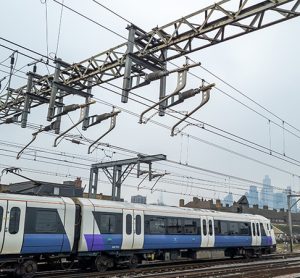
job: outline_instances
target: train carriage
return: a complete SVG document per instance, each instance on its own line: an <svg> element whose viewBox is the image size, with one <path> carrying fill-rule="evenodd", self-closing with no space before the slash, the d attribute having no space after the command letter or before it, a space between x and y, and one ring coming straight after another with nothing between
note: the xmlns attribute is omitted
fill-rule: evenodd
<svg viewBox="0 0 300 278"><path fill-rule="evenodd" d="M150 254L162 257L166 255L176 258L182 254L195 257L198 250L224 250L226 255L232 257L239 255L248 256L259 255L271 252L276 244L269 219L256 215L227 213L207 210L135 204L78 198L81 209L82 217L81 234L78 252L84 257L86 253L95 254L101 256L99 269L103 269L107 266L125 262L129 264L133 261L135 262L143 256Z"/></svg>
<svg viewBox="0 0 300 278"><path fill-rule="evenodd" d="M1 193L0 198L0 254L1 272L13 271L20 277L32 277L37 268L37 263L41 262L48 263L62 259L66 259L70 261L77 260L81 267L96 267L100 272L116 265L125 264L129 266L135 266L143 258L177 259L179 256L195 258L201 250L223 250L226 256L232 257L241 255L247 257L272 252L276 244L274 234L269 220L261 216L246 214L229 213L197 209L125 203L83 198L41 197Z"/></svg>
<svg viewBox="0 0 300 278"><path fill-rule="evenodd" d="M11 270L15 269L19 276L23 276L28 272L33 272L37 267L37 262L44 258L47 259L50 257L68 256L72 251L74 244L75 206L74 202L68 198L41 197L33 196L6 194L0 193L0 260L2 267ZM17 266L14 262L18 262Z"/></svg>

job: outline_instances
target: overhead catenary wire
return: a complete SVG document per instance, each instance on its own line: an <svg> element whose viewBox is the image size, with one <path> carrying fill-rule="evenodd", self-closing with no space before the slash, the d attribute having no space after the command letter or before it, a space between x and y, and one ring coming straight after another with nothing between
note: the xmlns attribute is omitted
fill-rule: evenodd
<svg viewBox="0 0 300 278"><path fill-rule="evenodd" d="M61 32L62 20L63 14L63 10L64 6L62 5L61 7L60 16L58 30L57 41L55 53L55 59L57 56L59 45ZM62 0L62 4L64 4L64 0Z"/></svg>
<svg viewBox="0 0 300 278"><path fill-rule="evenodd" d="M133 23L125 18L119 14L115 12L114 11L103 4L95 0L92 0L93 2L100 6L109 11L126 22L130 24L134 24Z"/></svg>
<svg viewBox="0 0 300 278"><path fill-rule="evenodd" d="M287 156L283 156L280 152L273 150L271 154L269 152L269 148L256 143L249 140L236 135L202 121L199 120L192 117L189 118L203 124L202 128L196 125L194 126L203 130L222 137L226 139L237 143L244 146L255 150L268 155L271 155L276 158L291 164L298 166L300 166L300 161L291 157ZM151 100L137 94L131 92L131 94L135 96L148 101L152 103L156 103ZM121 93L117 92L102 85L98 86L121 96ZM145 106L150 107L150 105L132 98L133 97L128 98L136 102ZM218 132L204 128L207 126L215 129L228 135L226 136ZM166 112L166 114L176 119L180 120L180 118L171 113ZM178 114L183 115L181 112L171 109L169 110ZM119 89L122 89L114 84L108 83L110 85ZM190 138L197 138L190 134ZM186 120L185 120L186 123L192 123ZM153 108L158 111L158 108ZM228 137L230 136L235 138ZM238 141L240 140L245 142Z"/></svg>
<svg viewBox="0 0 300 278"><path fill-rule="evenodd" d="M201 68L219 80L250 101L282 122L284 120L273 112L268 109L239 90L235 87L217 75L212 72L202 65L200 65ZM214 88L218 90L247 108L252 111L264 118L271 121L269 118L260 113L254 109L238 100L225 92L217 87ZM130 21L122 16L111 9L102 4L95 0L91 0L100 6L104 8L121 19L130 24L135 25L135 24ZM299 132L300 132L300 129L297 128L291 124L290 124L285 121L287 124L295 130ZM300 139L300 136L299 136L288 130L287 129L288 132L297 137ZM204 80L193 74L190 71L189 74L193 75L199 79ZM175 64L169 61L168 62L170 63L178 68L178 65ZM279 127L280 127L280 125L272 121L273 123ZM115 33L112 29L111 32ZM128 40L128 38L125 39Z"/></svg>
<svg viewBox="0 0 300 278"><path fill-rule="evenodd" d="M216 78L221 81L228 86L246 98L258 106L262 109L270 114L282 122L284 122L289 126L295 130L299 132L300 132L300 129L297 128L293 125L287 122L277 115L270 110L265 107L253 99L251 98L240 90L235 87L217 75L213 73L205 67L201 65L200 66L201 68Z"/></svg>
<svg viewBox="0 0 300 278"><path fill-rule="evenodd" d="M203 183L192 182L192 184L186 184L182 181L178 180L164 178L160 181L165 184L172 184L173 186L177 186L182 187L186 189L184 193L178 194L181 195L186 195L187 193L187 187L189 187L191 191L190 190L189 196L193 196L197 195L197 197L203 197L211 199L215 199L214 198L201 195L195 194L192 193L192 189L202 189L207 191L211 191L215 189L210 189L206 187L209 186L216 186L211 184ZM77 179L78 175L71 175L69 172L68 174L48 171L42 170L37 170L30 168L26 167L26 168L22 167L23 172L24 171L47 175L65 177L72 177ZM139 187L135 185L131 185L132 188L136 190L140 190L144 189L153 191L151 186L149 187L143 187L137 188ZM272 194L266 193L265 196L270 198L266 198L267 201L273 200L271 198ZM0 168L4 166L5 167L14 167L13 165L1 164L0 163ZM240 197L242 195L235 193L230 193L234 196ZM219 193L223 193L225 194L229 192L222 190L218 190ZM89 178L84 177L80 177L84 180L90 181L89 180ZM131 174L129 175L136 178L136 174ZM245 191L244 187L239 189L244 192ZM154 191L160 191L157 187ZM77 166L74 168L80 169L82 169L81 168ZM168 189L163 192L169 193ZM125 186L127 185L123 184L121 185L127 187ZM33 160L28 158L27 160Z"/></svg>
<svg viewBox="0 0 300 278"><path fill-rule="evenodd" d="M114 31L91 19L87 16L69 7L64 5L66 7L73 12L88 20L113 33L120 37L121 37L127 41L129 40L126 38ZM231 133L226 132L228 135L236 137L239 139L245 140L247 142L253 144L266 150L269 148L265 147L264 147L255 143L235 135ZM278 152L272 151L272 155L274 156L273 152L274 153L278 154L280 157L282 154ZM198 121L198 122L203 123L203 122L193 118L194 117L190 117L190 119L192 119ZM292 160L296 162L300 163L300 161L298 161L294 159L289 157ZM55 2L61 5L63 4L55 0L52 0ZM224 132L224 130L213 127L215 128L220 131ZM208 123L204 123L204 124L212 127L213 126L206 124ZM263 152L267 154L267 152L265 151L261 151ZM233 139L231 139L227 137L227 139L231 140ZM177 67L178 67L177 65L173 64L174 65ZM286 161L288 160L284 159L282 159ZM284 157L288 157L286 156L284 155ZM132 91L131 94L133 94ZM245 144L244 144L245 146L247 145ZM275 157L279 158L276 156L275 156ZM211 132L213 131L208 131Z"/></svg>

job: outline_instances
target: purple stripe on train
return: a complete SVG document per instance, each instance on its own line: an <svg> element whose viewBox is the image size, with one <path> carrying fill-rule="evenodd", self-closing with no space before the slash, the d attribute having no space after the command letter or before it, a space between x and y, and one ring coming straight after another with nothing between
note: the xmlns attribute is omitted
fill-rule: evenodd
<svg viewBox="0 0 300 278"><path fill-rule="evenodd" d="M88 251L99 251L112 250L116 250L121 249L122 241L122 234L84 234L88 249Z"/></svg>

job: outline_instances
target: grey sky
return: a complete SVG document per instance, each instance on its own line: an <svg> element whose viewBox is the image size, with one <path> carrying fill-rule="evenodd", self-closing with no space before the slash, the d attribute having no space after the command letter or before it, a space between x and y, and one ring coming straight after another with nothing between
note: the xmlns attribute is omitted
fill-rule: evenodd
<svg viewBox="0 0 300 278"><path fill-rule="evenodd" d="M264 106L298 128L299 110L299 74L298 67L300 60L298 52L300 44L299 35L300 27L298 18L253 33L188 55L195 61L201 61L202 65L221 77ZM149 123L145 125L139 125L137 118L122 112L118 118L116 129L102 141L143 153L151 154L162 153L172 160L256 181L262 181L264 175L269 174L275 186L282 189L291 184L294 190L299 191L299 179L292 176L180 135L172 138L169 131ZM269 148L269 126L267 121L228 98L217 90L213 90L208 104L193 117L199 119L265 146ZM70 63L80 61L124 42L121 38L64 9L58 56ZM1 36L45 54L46 50L45 27L45 5L37 0L19 1L2 1L3 14L0 19L1 29ZM212 4L212 1L181 1L175 0L143 2L135 0L125 1L107 1L101 2L147 31L156 26L160 26ZM300 168L208 133L197 127L187 127L185 132L200 138L297 174ZM98 6L92 1L66 0L65 3L127 38L126 22ZM197 185L185 178L181 178L181 186L158 182L157 187L176 192L215 198L222 197L230 190L241 195L244 190L239 190L227 180L228 186L209 186L203 182L200 189L194 189ZM24 160L18 160L3 155L14 155L0 150L1 164L14 165L21 168L25 167L61 173L68 175L88 177L89 167L84 170ZM56 148L52 147L54 137L44 134L39 136L33 146L57 151L73 153L87 157L87 146L76 146L65 140ZM32 130L21 128L15 125L0 125L0 140L25 144L30 141ZM61 7L53 1L48 0L49 52L55 52L57 41L59 16ZM97 87L92 92L97 97L139 114L146 108L129 100L128 104L121 104L120 97ZM199 67L190 71L210 82L215 82L217 87L247 104L252 104ZM300 160L299 139L285 133L285 151L287 155ZM186 168L177 169L166 163L153 166L161 171L169 171L175 174L204 178L199 171L191 172ZM283 153L283 131L271 124L271 140L272 148ZM41 125L46 125L46 105L32 111L28 121ZM158 100L158 83L153 84L133 92L153 100ZM84 133L87 138L96 138L109 127L107 122ZM65 178L25 172L27 175L37 179L61 182ZM200 95L175 109L180 111L191 110L200 100ZM111 107L97 104L92 107L92 113L111 112ZM162 118L157 116L153 119L171 127L176 121L169 116ZM198 87L201 81L189 75L186 89ZM176 75L168 77L167 92L172 92L176 86ZM164 194L164 200L171 204L177 204L180 196ZM137 192L132 188L123 188L123 193L126 199ZM13 78L12 88L26 84L26 80ZM156 201L160 194L141 191L152 201ZM89 157L97 159L109 159L99 150ZM1 48L0 62L12 53ZM2 182L12 182L16 180L12 175L2 176ZM19 56L17 69L30 61ZM62 127L64 131L72 122L65 116ZM136 186L141 180L130 178L126 183ZM69 114L74 121L78 121L79 111ZM38 72L46 74L46 66L38 65ZM102 187L106 193L110 192L110 186L105 183ZM115 154L112 159L123 159L127 157ZM179 59L175 63L181 66L185 60ZM71 159L57 154L56 159ZM114 83L120 87L123 81L119 79ZM1 149L18 150L1 145ZM275 122L274 117L264 114ZM89 165L89 160L80 162ZM70 98L70 103L78 101ZM100 178L106 180L103 173ZM247 183L238 187L246 187ZM213 180L221 179L209 177ZM46 155L38 152L37 155ZM257 107L251 106L260 111Z"/></svg>

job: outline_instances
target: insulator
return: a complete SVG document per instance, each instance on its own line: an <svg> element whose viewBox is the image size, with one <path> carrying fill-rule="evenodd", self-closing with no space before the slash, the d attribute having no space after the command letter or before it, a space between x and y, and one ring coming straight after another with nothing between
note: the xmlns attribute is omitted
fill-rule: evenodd
<svg viewBox="0 0 300 278"><path fill-rule="evenodd" d="M9 118L5 119L5 123L8 124L16 122L15 121L14 117Z"/></svg>
<svg viewBox="0 0 300 278"><path fill-rule="evenodd" d="M36 73L37 69L37 65L35 63L33 67L33 72Z"/></svg>
<svg viewBox="0 0 300 278"><path fill-rule="evenodd" d="M82 144L81 141L74 139L72 139L71 142L75 144L79 144L77 145Z"/></svg>
<svg viewBox="0 0 300 278"><path fill-rule="evenodd" d="M10 64L13 65L14 65L15 61L15 60L14 56L11 56Z"/></svg>
<svg viewBox="0 0 300 278"><path fill-rule="evenodd" d="M53 126L53 124L51 124L49 125L44 127L43 129L44 131L48 131L52 130Z"/></svg>
<svg viewBox="0 0 300 278"><path fill-rule="evenodd" d="M165 70L166 71L157 71L147 74L146 73L145 80L147 82L149 82L160 79L160 78L168 75L169 73L169 72Z"/></svg>
<svg viewBox="0 0 300 278"><path fill-rule="evenodd" d="M189 98L194 96L200 92L200 88L196 88L198 89L192 89L185 91L181 93L179 93L179 99L182 100Z"/></svg>
<svg viewBox="0 0 300 278"><path fill-rule="evenodd" d="M96 117L96 121L94 122L95 124L100 123L100 122L109 118L112 117L112 113L105 113L100 115L99 115Z"/></svg>
<svg viewBox="0 0 300 278"><path fill-rule="evenodd" d="M80 105L75 104L71 104L71 105L64 106L62 114L63 114L63 115L76 110L81 107L78 106Z"/></svg>

